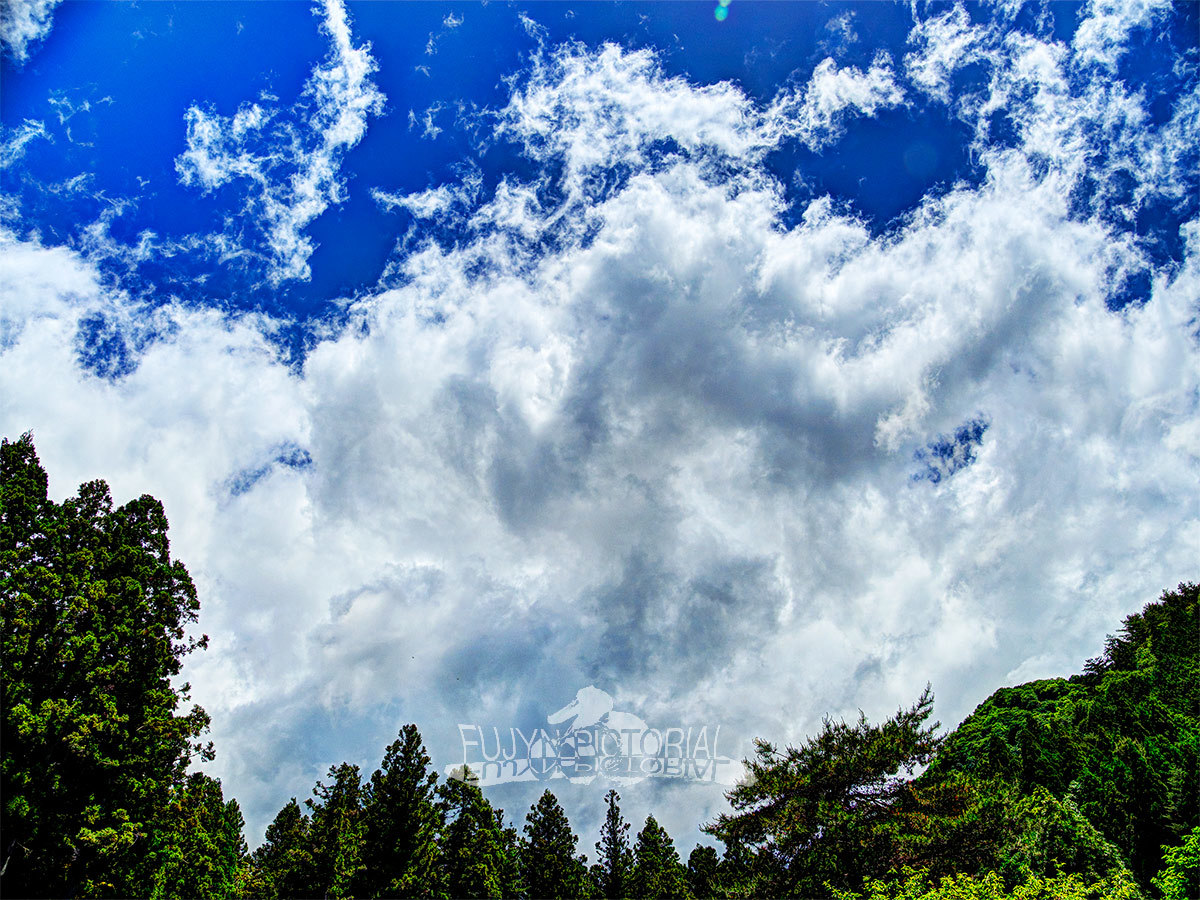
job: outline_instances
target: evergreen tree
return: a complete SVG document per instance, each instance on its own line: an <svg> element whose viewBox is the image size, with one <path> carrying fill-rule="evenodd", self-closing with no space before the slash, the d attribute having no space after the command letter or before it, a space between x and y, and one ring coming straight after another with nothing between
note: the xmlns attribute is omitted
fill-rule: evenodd
<svg viewBox="0 0 1200 900"><path fill-rule="evenodd" d="M628 838L629 823L625 822L619 806L620 796L615 790L610 790L605 797L607 808L605 821L601 829L601 840L596 844L597 862L592 869L593 879L600 896L607 898L623 898L628 896L632 886L630 882L633 864L633 857Z"/></svg>
<svg viewBox="0 0 1200 900"><path fill-rule="evenodd" d="M212 749L197 742L210 720L200 707L178 713L188 698L189 685L174 686L185 656L208 641L184 637L186 628L196 620L199 606L194 586L183 564L171 558L164 510L158 501L147 495L114 509L106 483L93 480L60 505L48 500L47 483L30 435L0 445L0 636L3 658L0 676L2 727L0 890L7 896L145 895L154 873L146 871L149 831L184 784L191 760L212 758Z"/></svg>
<svg viewBox="0 0 1200 900"><path fill-rule="evenodd" d="M718 852L711 846L697 845L689 855L687 867L688 888L692 896L700 900L717 897L720 893Z"/></svg>
<svg viewBox="0 0 1200 900"><path fill-rule="evenodd" d="M358 894L370 897L434 897L441 891L439 867L438 842L444 825L437 801L437 773L433 771L417 726L410 724L403 727L397 739L387 748L380 769L376 770L367 786L363 820L364 825L363 868L357 886Z"/></svg>
<svg viewBox="0 0 1200 900"><path fill-rule="evenodd" d="M688 897L687 872L669 835L652 816L648 816L643 829L638 835L634 853L634 864L632 876L633 896L647 900Z"/></svg>
<svg viewBox="0 0 1200 900"><path fill-rule="evenodd" d="M525 885L521 864L521 842L515 827L505 827L503 823L503 810L495 810L494 812L500 835L502 865L501 872L501 895L506 898L515 898L532 897ZM586 898L590 896L586 883L578 896Z"/></svg>
<svg viewBox="0 0 1200 900"><path fill-rule="evenodd" d="M151 841L151 862L154 873L150 896L154 898L228 898L236 893L247 850L243 835L243 819L236 800L224 801L220 782L200 773L193 773L183 788L176 791L166 811L157 823Z"/></svg>
<svg viewBox="0 0 1200 900"><path fill-rule="evenodd" d="M297 800L293 798L281 810L266 830L264 843L252 853L249 882L245 892L252 897L279 898L319 896L319 891L313 849L310 818L303 814Z"/></svg>
<svg viewBox="0 0 1200 900"><path fill-rule="evenodd" d="M513 843L506 838L500 817L473 782L469 770L464 770L461 777L452 777L439 788L440 804L446 823L441 850L442 870L448 895L454 898L498 898L503 896L506 882L514 870L508 853Z"/></svg>
<svg viewBox="0 0 1200 900"><path fill-rule="evenodd" d="M907 780L901 776L929 763L939 743L934 726L924 725L932 710L932 694L928 686L916 703L878 726L869 725L864 715L853 725L826 719L821 734L801 747L780 752L763 740L756 741L757 758L747 761L750 778L727 793L735 813L722 815L703 829L730 845L743 844L755 857L750 871L757 890L777 894L822 895L827 885L848 890L861 889L864 877L885 875L892 850L886 828L909 790Z"/></svg>
<svg viewBox="0 0 1200 900"><path fill-rule="evenodd" d="M521 873L525 889L532 898L576 898L585 893L586 867L583 858L576 855L577 836L573 832L564 811L551 791L546 790L538 801L531 807L524 830L526 838L520 844Z"/></svg>
<svg viewBox="0 0 1200 900"><path fill-rule="evenodd" d="M345 763L330 768L328 776L332 781L331 785L320 782L314 789L315 800L306 801L312 812L311 830L314 862L319 895L328 898L343 898L352 896L352 886L362 870L363 833L361 780L358 767Z"/></svg>

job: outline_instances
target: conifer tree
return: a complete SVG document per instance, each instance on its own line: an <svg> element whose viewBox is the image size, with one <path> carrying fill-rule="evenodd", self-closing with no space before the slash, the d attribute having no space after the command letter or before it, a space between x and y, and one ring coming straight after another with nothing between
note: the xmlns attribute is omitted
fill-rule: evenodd
<svg viewBox="0 0 1200 900"><path fill-rule="evenodd" d="M932 712L933 696L928 685L916 703L877 726L869 724L864 715L853 725L826 719L821 733L801 746L781 752L767 742L758 740L756 758L746 761L750 777L727 794L735 813L722 815L703 829L732 847L739 845L753 857L747 876L753 880L755 891L776 894L818 895L827 891L826 885L849 890L859 890L865 877L886 873L892 841L884 826L894 820L901 802L910 795L908 776L931 760L941 741L935 734L938 724L925 725Z"/></svg>
<svg viewBox="0 0 1200 900"><path fill-rule="evenodd" d="M201 773L193 773L183 788L175 792L167 809L157 822L151 840L150 860L152 871L150 897L226 898L235 895L247 851L243 833L243 819L236 800L224 801L220 782Z"/></svg>
<svg viewBox="0 0 1200 900"><path fill-rule="evenodd" d="M2 720L0 891L6 896L145 895L153 873L146 870L148 841L155 824L185 782L191 760L212 758L212 748L197 742L210 720L199 706L181 713L190 687L173 683L187 654L207 644L207 638L189 639L184 631L197 617L200 602L183 563L171 558L164 507L148 494L115 509L105 482L92 480L60 505L48 499L47 479L29 434L16 441L0 444L0 716Z"/></svg>
<svg viewBox="0 0 1200 900"><path fill-rule="evenodd" d="M440 892L439 841L444 824L437 802L437 774L430 766L430 761L416 725L410 724L402 728L398 737L386 750L380 769L375 771L365 791L363 865L357 888L359 895L370 897L434 897Z"/></svg>
<svg viewBox="0 0 1200 900"><path fill-rule="evenodd" d="M358 767L344 763L330 768L328 776L332 781L331 785L320 782L314 789L315 800L306 801L312 812L311 833L317 885L320 897L341 898L352 896L352 886L362 870L363 833L361 780Z"/></svg>
<svg viewBox="0 0 1200 900"><path fill-rule="evenodd" d="M717 850L711 846L697 845L690 853L687 866L687 876L689 891L698 900L719 896L719 860Z"/></svg>
<svg viewBox="0 0 1200 900"><path fill-rule="evenodd" d="M506 852L511 842L506 839L500 818L474 782L468 769L458 777L451 777L439 788L440 804L446 823L441 848L441 864L447 893L451 897L498 898L503 896L507 876L511 876L513 868Z"/></svg>
<svg viewBox="0 0 1200 900"><path fill-rule="evenodd" d="M585 892L586 868L583 858L576 855L577 837L573 832L565 813L552 792L547 790L531 808L524 827L525 837L520 846L521 872L525 888L532 898L577 898Z"/></svg>
<svg viewBox="0 0 1200 900"><path fill-rule="evenodd" d="M264 843L252 853L249 881L245 892L252 897L279 898L317 896L319 891L313 850L310 819L302 811L296 799L292 798L280 811L266 830Z"/></svg>
<svg viewBox="0 0 1200 900"><path fill-rule="evenodd" d="M658 900L668 898L685 898L689 896L687 885L687 871L680 861L678 853L670 836L657 822L653 816L649 816L637 838L634 854L634 864L632 876L632 895L643 900Z"/></svg>
<svg viewBox="0 0 1200 900"><path fill-rule="evenodd" d="M500 830L502 859L501 880L501 893L504 898L517 898L532 897L526 887L521 869L521 842L515 827L504 825L503 810L494 810L497 825ZM586 897L591 895L585 890L577 896Z"/></svg>
<svg viewBox="0 0 1200 900"><path fill-rule="evenodd" d="M628 896L631 887L630 880L633 864L633 858L628 836L630 825L624 820L619 806L620 796L615 790L610 790L605 797L607 808L605 821L601 829L601 839L596 843L597 861L592 868L593 880L600 895L606 898L622 898Z"/></svg>

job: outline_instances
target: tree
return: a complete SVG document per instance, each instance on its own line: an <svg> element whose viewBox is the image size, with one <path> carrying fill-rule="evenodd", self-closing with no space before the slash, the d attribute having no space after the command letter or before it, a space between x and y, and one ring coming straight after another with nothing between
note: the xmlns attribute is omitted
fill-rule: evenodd
<svg viewBox="0 0 1200 900"><path fill-rule="evenodd" d="M650 900L662 898L685 898L689 896L687 886L687 871L682 864L670 835L657 822L653 816L649 816L637 838L634 854L634 864L632 876L633 896Z"/></svg>
<svg viewBox="0 0 1200 900"><path fill-rule="evenodd" d="M494 810L497 826L500 830L500 840L502 867L500 873L501 895L506 898L532 897L525 885L521 864L521 842L515 827L503 825L503 810ZM579 897L586 898L591 896L590 884L585 883Z"/></svg>
<svg viewBox="0 0 1200 900"><path fill-rule="evenodd" d="M363 833L361 780L358 767L345 763L330 768L328 775L332 784L318 783L313 792L316 799L305 801L312 812L311 829L314 865L319 895L328 898L344 898L352 895L352 886L362 870Z"/></svg>
<svg viewBox="0 0 1200 900"><path fill-rule="evenodd" d="M225 802L220 782L201 773L192 773L183 789L176 791L165 813L158 822L151 839L154 879L150 897L155 898L226 898L236 894L247 849L243 835L243 818L236 800Z"/></svg>
<svg viewBox="0 0 1200 900"><path fill-rule="evenodd" d="M317 896L319 892L313 850L310 820L302 811L296 799L292 798L280 811L266 830L264 843L252 853L249 882L246 893L253 897L276 898Z"/></svg>
<svg viewBox="0 0 1200 900"><path fill-rule="evenodd" d="M386 750L381 767L373 774L365 792L363 860L364 867L358 882L358 894L371 897L430 897L439 895L440 883L438 843L444 824L437 802L437 773L430 768L430 761L416 725L409 724L402 728L398 737Z"/></svg>
<svg viewBox="0 0 1200 900"><path fill-rule="evenodd" d="M834 900L1143 900L1143 896L1129 872L1096 882L1088 882L1077 875L1058 876L1047 878L1031 874L1010 890L995 872L974 876L962 873L938 879L930 878L927 873L906 868L899 878L890 880L871 879L866 893L834 891Z"/></svg>
<svg viewBox="0 0 1200 900"><path fill-rule="evenodd" d="M1196 827L1187 837L1181 845L1166 849L1164 853L1164 867L1152 882L1161 893L1163 900L1187 900L1200 896L1200 827Z"/></svg>
<svg viewBox="0 0 1200 900"><path fill-rule="evenodd" d="M720 892L719 869L719 859L716 849L710 846L697 845L689 855L687 867L687 877L689 890L692 896L700 900L716 897Z"/></svg>
<svg viewBox="0 0 1200 900"><path fill-rule="evenodd" d="M0 636L3 652L0 680L3 753L0 788L3 797L0 889L8 896L138 895L154 877L146 868L148 834L182 785L192 759L212 759L212 748L198 743L210 720L200 707L179 713L189 696L189 685L173 686L186 655L207 644L207 638L189 639L185 633L200 609L195 588L183 564L171 558L163 505L147 494L114 510L106 483L92 480L61 505L48 500L48 481L29 434L0 446Z"/></svg>
<svg viewBox="0 0 1200 900"><path fill-rule="evenodd" d="M537 898L576 898L584 894L587 871L583 858L576 855L577 836L573 832L564 811L551 791L547 790L531 808L524 827L525 837L520 846L520 855L522 879L529 896Z"/></svg>
<svg viewBox="0 0 1200 900"><path fill-rule="evenodd" d="M750 777L726 794L735 812L721 815L703 830L730 845L744 844L755 856L753 867L762 890L777 894L822 895L828 884L848 890L860 889L866 876L885 874L891 844L885 826L893 817L915 769L928 764L938 746L937 724L925 725L932 712L933 695L928 685L916 703L877 726L869 724L864 715L853 725L825 718L822 732L802 746L781 752L766 741L756 740L756 758L746 761Z"/></svg>
<svg viewBox="0 0 1200 900"><path fill-rule="evenodd" d="M633 866L633 857L628 838L629 824L624 820L619 806L620 796L615 790L610 790L605 797L607 808L605 821L601 829L601 840L596 843L597 862L592 869L593 879L601 896L608 898L620 898L628 896L631 886L630 880Z"/></svg>
<svg viewBox="0 0 1200 900"><path fill-rule="evenodd" d="M450 897L497 898L502 897L513 870L509 854L514 843L507 839L502 824L502 815L493 809L471 777L469 770L464 770L461 777L452 777L439 788L440 804L446 822L441 851L442 866L446 889Z"/></svg>

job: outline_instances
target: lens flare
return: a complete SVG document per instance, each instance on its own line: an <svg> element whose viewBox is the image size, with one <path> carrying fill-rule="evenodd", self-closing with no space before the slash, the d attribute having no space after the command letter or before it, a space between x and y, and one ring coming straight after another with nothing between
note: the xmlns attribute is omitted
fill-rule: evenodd
<svg viewBox="0 0 1200 900"><path fill-rule="evenodd" d="M726 4L723 3L717 6L714 11L714 15L717 21L723 21L727 18L729 10Z"/></svg>

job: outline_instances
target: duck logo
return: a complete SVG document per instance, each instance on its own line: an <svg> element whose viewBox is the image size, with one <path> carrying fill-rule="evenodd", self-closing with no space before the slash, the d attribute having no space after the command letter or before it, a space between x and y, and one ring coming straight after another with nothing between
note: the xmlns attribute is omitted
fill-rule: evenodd
<svg viewBox="0 0 1200 900"><path fill-rule="evenodd" d="M573 700L547 716L547 726L528 729L459 724L463 748L463 763L445 767L447 776L485 785L522 781L543 781L561 778L585 785L601 777L626 786L654 777L734 785L741 766L716 752L721 726L700 725L674 726L663 729L652 727L635 714L614 709L613 696L593 685L578 690Z"/></svg>

